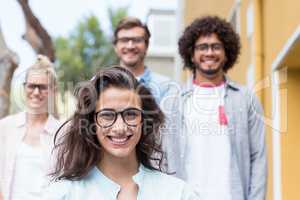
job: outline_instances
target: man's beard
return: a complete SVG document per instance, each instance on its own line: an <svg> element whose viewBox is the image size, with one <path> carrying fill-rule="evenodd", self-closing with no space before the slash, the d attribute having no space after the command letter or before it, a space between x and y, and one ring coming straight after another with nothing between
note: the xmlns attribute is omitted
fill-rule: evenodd
<svg viewBox="0 0 300 200"><path fill-rule="evenodd" d="M125 66L129 68L135 68L141 63L143 63L145 58L145 54L140 54L137 60L133 62L126 62L122 61Z"/></svg>
<svg viewBox="0 0 300 200"><path fill-rule="evenodd" d="M213 69L203 69L199 64L195 63L195 70L199 70L202 74L204 74L208 76L212 76L217 75L221 70L222 72L223 67L225 63L221 63L217 68Z"/></svg>
<svg viewBox="0 0 300 200"><path fill-rule="evenodd" d="M125 66L129 68L133 68L137 67L137 66L139 62L137 61L138 62L133 62L127 63L129 62L123 62Z"/></svg>

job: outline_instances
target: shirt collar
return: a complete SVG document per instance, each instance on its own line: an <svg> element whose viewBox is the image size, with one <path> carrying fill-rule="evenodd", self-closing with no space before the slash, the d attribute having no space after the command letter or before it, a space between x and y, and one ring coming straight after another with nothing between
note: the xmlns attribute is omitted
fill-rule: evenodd
<svg viewBox="0 0 300 200"><path fill-rule="evenodd" d="M134 182L138 185L140 189L142 188L143 180L144 180L145 170L146 170L144 166L141 164L140 165L138 173L133 176L133 178Z"/></svg>
<svg viewBox="0 0 300 200"><path fill-rule="evenodd" d="M110 195L111 199L116 199L117 195L121 188L118 184L114 182L103 174L97 167L94 167L91 172L91 178L99 185L99 189L102 188L100 189L104 190L105 194Z"/></svg>
<svg viewBox="0 0 300 200"><path fill-rule="evenodd" d="M231 89L236 90L236 91L240 89L239 86L226 75L224 75L225 83L226 87L229 87Z"/></svg>
<svg viewBox="0 0 300 200"><path fill-rule="evenodd" d="M139 77L140 82L146 83L150 81L151 77L151 72L148 67L145 66L144 71L145 72L141 75Z"/></svg>
<svg viewBox="0 0 300 200"><path fill-rule="evenodd" d="M56 128L58 128L57 124L58 124L57 120L50 114L49 114L46 122L44 128L45 133L46 133L50 135L56 134L55 133ZM16 115L15 122L17 126L18 127L22 127L26 125L26 112L20 112L20 113Z"/></svg>
<svg viewBox="0 0 300 200"><path fill-rule="evenodd" d="M117 196L121 188L122 187L107 177L96 167L94 167L91 172L91 178L95 180L104 191L107 195L108 193L112 199L115 199ZM134 182L138 185L139 189L141 190L144 178L146 168L145 170L145 168L141 163L138 171L139 172L132 177Z"/></svg>
<svg viewBox="0 0 300 200"><path fill-rule="evenodd" d="M238 91L240 89L239 86L226 75L224 75L225 82L225 86L226 90L229 89L233 89L231 90ZM189 78L189 79L186 86L185 87L183 91L183 95L187 94L193 91L193 78Z"/></svg>

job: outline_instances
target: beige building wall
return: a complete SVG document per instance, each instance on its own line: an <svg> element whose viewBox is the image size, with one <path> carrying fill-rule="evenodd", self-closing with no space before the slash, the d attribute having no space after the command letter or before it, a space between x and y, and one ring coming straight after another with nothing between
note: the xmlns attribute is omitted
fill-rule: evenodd
<svg viewBox="0 0 300 200"><path fill-rule="evenodd" d="M151 71L161 74L168 77L172 79L174 79L174 57L156 57L152 56L150 57L146 57L145 62L146 66L150 68Z"/></svg>

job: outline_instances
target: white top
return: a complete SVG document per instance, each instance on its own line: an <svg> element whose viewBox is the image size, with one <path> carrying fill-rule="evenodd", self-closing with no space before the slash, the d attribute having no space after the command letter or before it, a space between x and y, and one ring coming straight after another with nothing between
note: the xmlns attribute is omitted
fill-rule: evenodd
<svg viewBox="0 0 300 200"><path fill-rule="evenodd" d="M66 180L52 183L47 189L44 194L44 200L93 200L97 199L102 200L116 200L118 193L120 190L120 186L111 180L95 167L91 171L85 178L79 181L68 181ZM139 189L138 193L137 200L176 200L198 200L198 198L194 192L181 180L171 176L155 171L147 169L141 165L137 174L133 176L133 181L137 184Z"/></svg>
<svg viewBox="0 0 300 200"><path fill-rule="evenodd" d="M14 186L13 181L15 181L17 156L26 132L26 112L22 112L12 115L8 116L0 120L0 126L1 128L0 135L0 190L5 200L10 200L14 198L13 187ZM46 123L43 130L40 135L41 150L43 153L43 164L44 174L49 173L54 164L55 160L51 157L51 153L53 146L53 138L55 133L60 126L60 122L56 120L53 116L49 115ZM33 185L27 180L27 184Z"/></svg>
<svg viewBox="0 0 300 200"><path fill-rule="evenodd" d="M231 152L230 145L230 139L228 133L226 119L224 120L224 96L224 84L216 87L201 87L194 85L195 89L193 94L186 102L184 109L184 113L186 126L185 132L187 137L186 162L185 168L187 176L187 182L191 184L196 190L201 199L210 200L231 200L230 191L230 156Z"/></svg>
<svg viewBox="0 0 300 200"><path fill-rule="evenodd" d="M41 190L42 186L45 181L45 173L43 167L43 152L41 147L34 147L26 143L22 142L20 146L19 150L17 154L16 163L15 175L13 181L13 200L40 200Z"/></svg>

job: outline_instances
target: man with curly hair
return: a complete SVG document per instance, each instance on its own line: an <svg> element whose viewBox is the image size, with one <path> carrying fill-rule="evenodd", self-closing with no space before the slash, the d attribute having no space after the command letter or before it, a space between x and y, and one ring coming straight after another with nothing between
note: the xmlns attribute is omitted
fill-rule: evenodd
<svg viewBox="0 0 300 200"><path fill-rule="evenodd" d="M170 134L165 144L169 161L169 170L175 171L177 176L182 178L195 187L201 199L210 200L265 200L267 167L264 126L262 118L263 114L262 108L258 100L250 90L230 80L226 73L235 63L240 52L240 38L229 23L216 16L206 16L194 20L185 30L178 43L179 47L179 52L184 61L184 66L192 71L193 79L190 85L183 93L174 107L173 123L182 122L176 132Z"/></svg>

